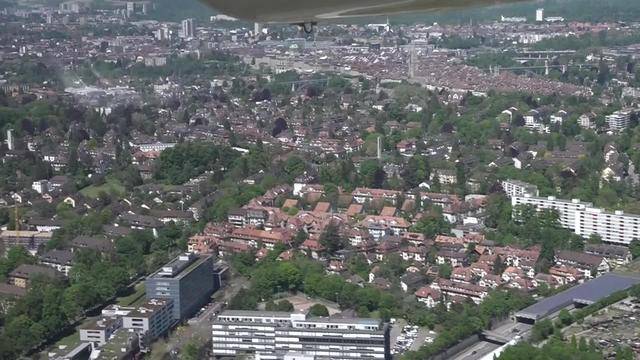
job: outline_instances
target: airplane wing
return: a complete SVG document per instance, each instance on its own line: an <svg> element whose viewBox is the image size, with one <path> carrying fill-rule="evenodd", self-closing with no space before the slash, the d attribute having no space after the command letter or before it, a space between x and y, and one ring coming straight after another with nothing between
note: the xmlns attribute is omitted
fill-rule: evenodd
<svg viewBox="0 0 640 360"><path fill-rule="evenodd" d="M253 22L270 23L304 23L343 18L388 15L412 12L434 11L469 7L494 5L521 1L525 0L202 0L218 10L228 15Z"/></svg>

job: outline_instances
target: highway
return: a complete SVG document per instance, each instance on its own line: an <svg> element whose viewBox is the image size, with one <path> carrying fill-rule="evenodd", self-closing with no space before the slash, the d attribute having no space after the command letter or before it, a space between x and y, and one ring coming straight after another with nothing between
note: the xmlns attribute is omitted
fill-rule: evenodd
<svg viewBox="0 0 640 360"><path fill-rule="evenodd" d="M502 345L497 344L484 341L480 341L457 354L451 357L452 360L478 360L491 353L501 347ZM532 325L509 321L490 331L493 333L508 339L511 340L516 340L516 337L521 338L527 336L531 329Z"/></svg>

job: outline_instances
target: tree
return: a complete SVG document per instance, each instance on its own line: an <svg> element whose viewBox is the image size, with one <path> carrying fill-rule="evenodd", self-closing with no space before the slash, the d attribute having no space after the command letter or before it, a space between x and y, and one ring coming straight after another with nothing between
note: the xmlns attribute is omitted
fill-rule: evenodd
<svg viewBox="0 0 640 360"><path fill-rule="evenodd" d="M386 175L381 165L375 160L366 160L361 164L360 171L363 186L371 188L382 188Z"/></svg>
<svg viewBox="0 0 640 360"><path fill-rule="evenodd" d="M548 338L554 332L554 328L553 324L550 319L547 319L536 322L532 329L531 341L535 343L543 340Z"/></svg>
<svg viewBox="0 0 640 360"><path fill-rule="evenodd" d="M441 214L437 213L431 213L431 214L424 216L414 225L413 230L414 231L424 234L428 238L432 238L440 234L448 234L451 229L451 224L447 222Z"/></svg>
<svg viewBox="0 0 640 360"><path fill-rule="evenodd" d="M278 302L271 301L267 302L265 306L265 310L270 311L293 312L294 308L293 304L289 301L285 299Z"/></svg>
<svg viewBox="0 0 640 360"><path fill-rule="evenodd" d="M501 275L507 267L505 263L504 263L499 255L497 255L494 262L493 267L493 273L496 275Z"/></svg>
<svg viewBox="0 0 640 360"><path fill-rule="evenodd" d="M329 312L326 306L319 304L315 304L309 308L308 315L314 317L327 317L329 316Z"/></svg>
<svg viewBox="0 0 640 360"><path fill-rule="evenodd" d="M566 309L562 309L558 315L558 319L559 321L562 326L566 326L570 325L573 321L573 317L570 312Z"/></svg>
<svg viewBox="0 0 640 360"><path fill-rule="evenodd" d="M632 255L633 259L636 259L640 257L640 240L636 239L635 239L630 242L629 249Z"/></svg>
<svg viewBox="0 0 640 360"><path fill-rule="evenodd" d="M449 279L451 278L452 273L453 269L451 265L452 264L446 263L442 264L438 267L438 276L442 278Z"/></svg>
<svg viewBox="0 0 640 360"><path fill-rule="evenodd" d="M345 242L343 238L339 232L339 228L337 224L331 221L325 228L319 239L320 243L324 246L327 251L332 254L339 250L343 249L345 246Z"/></svg>
<svg viewBox="0 0 640 360"><path fill-rule="evenodd" d="M594 234L596 233L589 235L588 242L590 244L602 244L602 237L598 234Z"/></svg>

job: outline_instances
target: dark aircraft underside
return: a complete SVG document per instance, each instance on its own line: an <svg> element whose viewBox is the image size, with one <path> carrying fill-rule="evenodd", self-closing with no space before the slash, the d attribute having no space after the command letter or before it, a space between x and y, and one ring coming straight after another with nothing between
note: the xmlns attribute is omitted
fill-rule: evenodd
<svg viewBox="0 0 640 360"><path fill-rule="evenodd" d="M402 13L426 11L432 11L500 4L521 1L523 0L202 0L224 13L239 18L256 22L269 23L297 23L314 22L332 19L355 17L387 15Z"/></svg>

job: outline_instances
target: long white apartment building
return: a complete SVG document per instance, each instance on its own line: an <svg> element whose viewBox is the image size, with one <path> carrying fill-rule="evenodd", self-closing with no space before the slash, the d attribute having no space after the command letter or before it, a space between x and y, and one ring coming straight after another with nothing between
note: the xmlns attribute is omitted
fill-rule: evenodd
<svg viewBox="0 0 640 360"><path fill-rule="evenodd" d="M546 197L536 197L526 193L524 196L515 196L511 197L513 207L523 205L532 205L538 210L543 210L547 209L556 210L559 215L561 226L570 229L575 230L576 218L577 213L593 206L592 204L583 202L577 199L567 200L557 198L552 196Z"/></svg>
<svg viewBox="0 0 640 360"><path fill-rule="evenodd" d="M586 238L594 234L599 234L603 241L608 243L628 245L633 239L640 239L640 216L632 214L626 214L621 211L610 212L597 208L588 208L579 213L576 219L575 233Z"/></svg>
<svg viewBox="0 0 640 360"><path fill-rule="evenodd" d="M554 197L537 197L526 194L523 196L514 196L511 198L512 202L512 206L527 205L534 206L537 210L549 209L556 210L559 214L561 226L571 230L575 233L585 238L589 237L593 234L599 235L605 243L627 245L635 239L640 239L640 216L631 214L626 214L621 211L610 212L603 209L593 207L591 203L582 202L578 199L568 200L558 199Z"/></svg>
<svg viewBox="0 0 640 360"><path fill-rule="evenodd" d="M212 324L212 345L214 358L235 358L246 355L261 359L269 359L280 360L294 357L299 358L320 360L337 359L391 359L389 340L390 326L375 319L354 318L350 319L318 318L308 318L303 314L280 312L250 311L229 311L220 313Z"/></svg>

